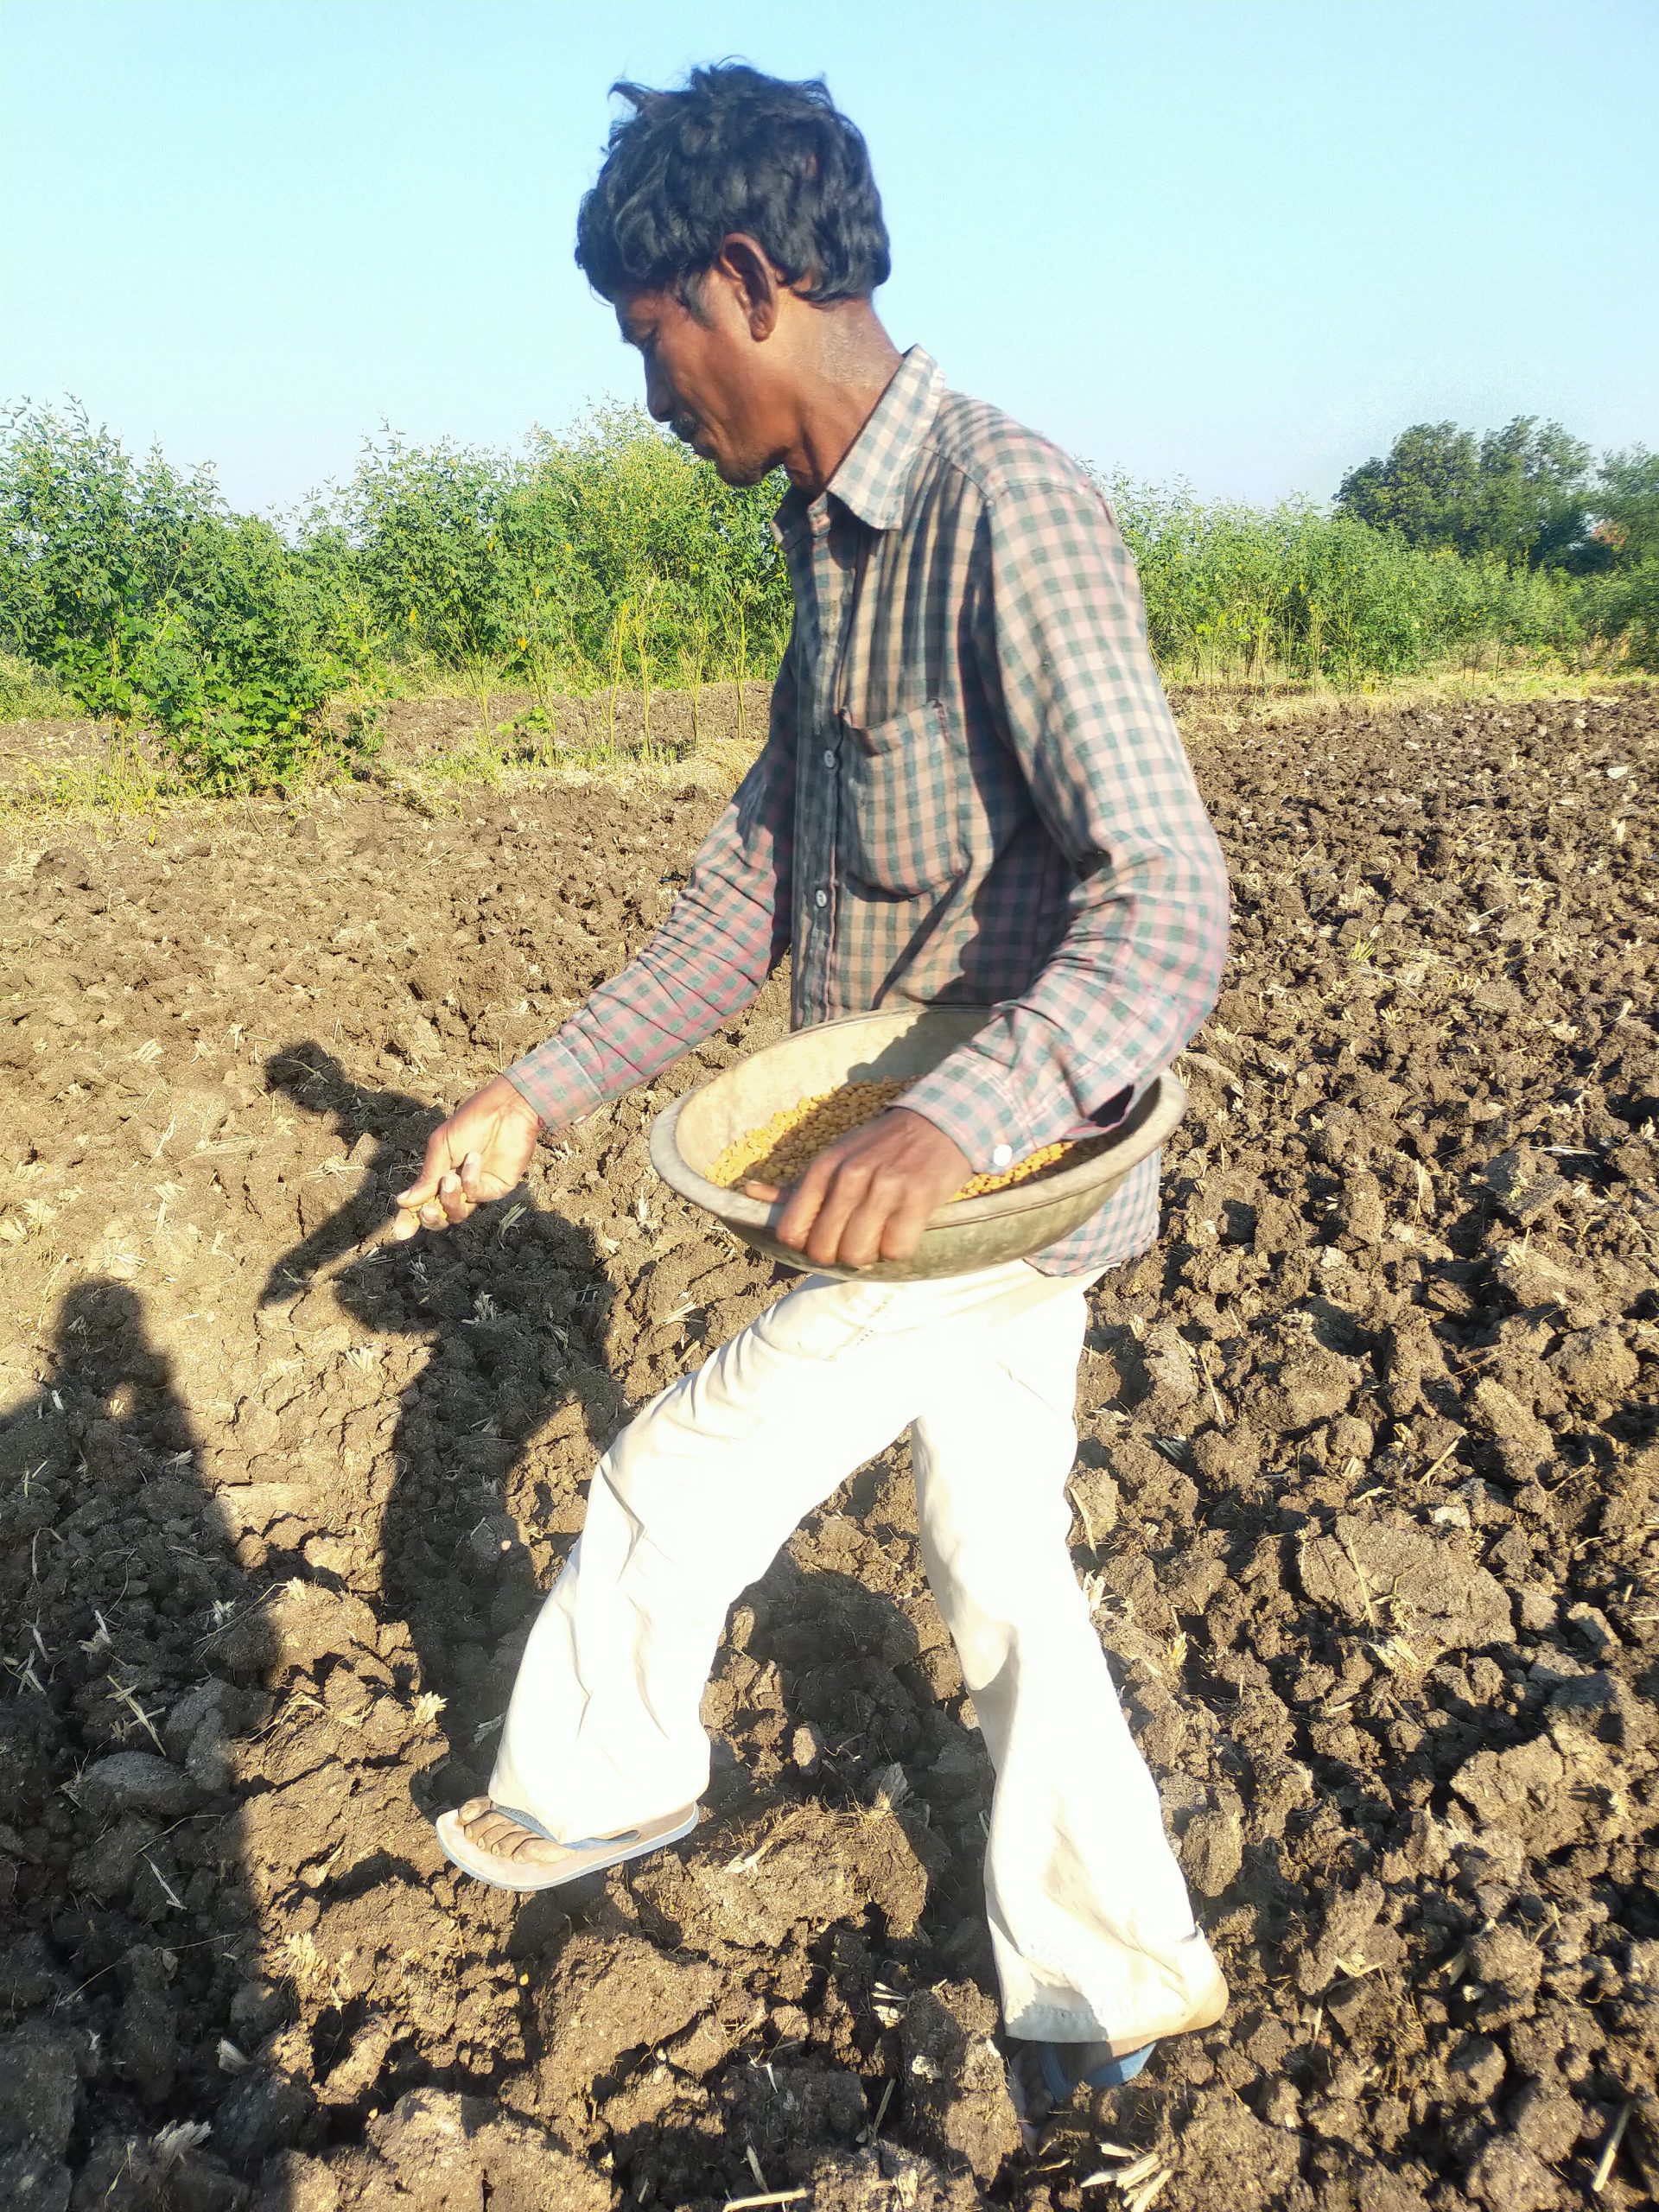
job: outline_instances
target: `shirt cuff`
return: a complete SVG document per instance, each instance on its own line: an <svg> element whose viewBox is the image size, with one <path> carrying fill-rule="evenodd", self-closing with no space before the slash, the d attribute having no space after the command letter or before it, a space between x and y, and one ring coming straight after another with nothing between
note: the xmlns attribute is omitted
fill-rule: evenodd
<svg viewBox="0 0 1659 2212"><path fill-rule="evenodd" d="M556 1036L505 1070L505 1075L548 1128L567 1124L596 1109L605 1101L559 1036Z"/></svg>
<svg viewBox="0 0 1659 2212"><path fill-rule="evenodd" d="M1030 1138L1025 1116L1001 1070L982 1055L970 1052L955 1053L906 1092L899 1103L931 1122L958 1145L976 1174L1001 1173L1039 1147Z"/></svg>

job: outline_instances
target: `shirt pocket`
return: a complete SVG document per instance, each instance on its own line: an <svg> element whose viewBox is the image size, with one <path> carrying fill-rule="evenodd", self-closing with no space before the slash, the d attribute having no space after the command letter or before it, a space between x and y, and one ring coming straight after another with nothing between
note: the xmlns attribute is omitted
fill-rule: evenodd
<svg viewBox="0 0 1659 2212"><path fill-rule="evenodd" d="M846 875L855 884L893 897L915 896L955 880L965 866L967 844L963 819L963 767L944 707L933 700L867 729L842 717L847 742L843 756L843 849Z"/></svg>

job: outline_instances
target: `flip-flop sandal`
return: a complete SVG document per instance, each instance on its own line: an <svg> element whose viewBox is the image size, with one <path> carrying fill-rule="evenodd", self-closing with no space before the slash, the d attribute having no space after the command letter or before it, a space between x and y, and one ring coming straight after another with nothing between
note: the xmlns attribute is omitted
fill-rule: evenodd
<svg viewBox="0 0 1659 2212"><path fill-rule="evenodd" d="M1063 2065L1060 2054L1065 2046L1042 2042L1036 2045L1039 2069L1043 2083L1057 2110L1068 2102L1078 2086L1103 2091L1122 2087L1139 2075L1157 2047L1156 2040L1128 2052L1110 2057L1084 2075L1072 2079Z"/></svg>
<svg viewBox="0 0 1659 2212"><path fill-rule="evenodd" d="M536 1893L631 1860L687 1836L696 1827L700 1813L695 1806L613 1835L562 1846L534 1816L508 1806L494 1806L494 1810L557 1848L558 1857L525 1861L486 1849L467 1838L456 1810L443 1814L434 1825L442 1847L453 1865L486 1885L507 1891Z"/></svg>
<svg viewBox="0 0 1659 2212"><path fill-rule="evenodd" d="M1007 2085L1027 2149L1033 2152L1039 2147L1048 2121L1068 2105L1077 2087L1108 2090L1122 2086L1141 2073L1156 2046L1156 2042L1098 2063L1088 2074L1075 2078L1065 2067L1062 2053L1077 2046L1021 2038L1016 2043L1007 2065Z"/></svg>

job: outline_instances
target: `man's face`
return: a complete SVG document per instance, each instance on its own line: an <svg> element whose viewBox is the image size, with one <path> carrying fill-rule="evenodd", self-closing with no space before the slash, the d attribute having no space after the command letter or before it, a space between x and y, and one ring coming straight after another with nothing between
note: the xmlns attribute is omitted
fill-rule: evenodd
<svg viewBox="0 0 1659 2212"><path fill-rule="evenodd" d="M615 305L623 339L639 351L645 367L647 409L733 486L760 482L777 461L776 447L767 434L766 381L760 372L760 353L746 314L716 270L704 279L696 296L696 312L668 290L623 296Z"/></svg>

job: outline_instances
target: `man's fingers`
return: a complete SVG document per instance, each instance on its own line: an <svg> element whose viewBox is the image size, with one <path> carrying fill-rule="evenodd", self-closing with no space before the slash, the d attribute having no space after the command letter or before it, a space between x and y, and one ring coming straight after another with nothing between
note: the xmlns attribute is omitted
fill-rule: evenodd
<svg viewBox="0 0 1659 2212"><path fill-rule="evenodd" d="M458 1178L453 1173L443 1175L425 1198L418 1198L425 1185L417 1184L407 1197L419 1199L418 1203L408 1203L400 1195L391 1230L392 1242L408 1242L423 1226L437 1230L468 1219L474 1210L474 1203L467 1198Z"/></svg>
<svg viewBox="0 0 1659 2212"><path fill-rule="evenodd" d="M855 1198L849 1185L839 1201L836 1200L846 1169L844 1154L836 1150L821 1155L808 1166L789 1198L778 1231L780 1241L817 1258L817 1242L825 1206L837 1205L835 1224L836 1231Z"/></svg>
<svg viewBox="0 0 1659 2212"><path fill-rule="evenodd" d="M453 1166L448 1122L440 1124L429 1139L419 1174L406 1190L395 1194L398 1205L417 1210L436 1197L442 1179Z"/></svg>
<svg viewBox="0 0 1659 2212"><path fill-rule="evenodd" d="M440 1195L440 1185L423 1179L405 1192L395 1195L396 1210L390 1232L392 1242L409 1242L423 1226L437 1230L448 1226L451 1217L446 1211Z"/></svg>
<svg viewBox="0 0 1659 2212"><path fill-rule="evenodd" d="M836 1252L819 1252L814 1238L814 1255L823 1264L835 1263L855 1268L865 1268L886 1255L888 1224L909 1205L910 1185L889 1169L879 1168L869 1173L862 1192L846 1216ZM818 1226L822 1232L831 1207L826 1206Z"/></svg>
<svg viewBox="0 0 1659 2212"><path fill-rule="evenodd" d="M425 1173L407 1190L395 1195L397 1212L391 1231L394 1241L407 1241L421 1225L438 1229L466 1221L480 1205L489 1203L494 1193L485 1185L498 1178L487 1178L478 1152L467 1153L458 1172L448 1165L448 1152L434 1173Z"/></svg>
<svg viewBox="0 0 1659 2212"><path fill-rule="evenodd" d="M836 1264L859 1269L870 1264L881 1255L887 1201L877 1187L873 1185L841 1229L836 1251L813 1255L823 1264Z"/></svg>
<svg viewBox="0 0 1659 2212"><path fill-rule="evenodd" d="M454 1159L451 1123L445 1121L431 1134L423 1156L423 1180L435 1186L444 1174L452 1168Z"/></svg>
<svg viewBox="0 0 1659 2212"><path fill-rule="evenodd" d="M452 1173L443 1176L439 1186L438 1200L449 1224L458 1224L468 1218L474 1210L474 1204L464 1191L459 1176Z"/></svg>
<svg viewBox="0 0 1659 2212"><path fill-rule="evenodd" d="M878 1251L880 1257L899 1262L910 1258L918 1247L933 1210L925 1185L914 1177L906 1177L891 1193L879 1233Z"/></svg>
<svg viewBox="0 0 1659 2212"><path fill-rule="evenodd" d="M741 1185L742 1193L766 1204L776 1204L783 1195L784 1186L750 1179Z"/></svg>
<svg viewBox="0 0 1659 2212"><path fill-rule="evenodd" d="M880 1257L900 1262L910 1258L918 1249L930 1214L913 1189L906 1189L899 1205L889 1212L881 1229L879 1243Z"/></svg>
<svg viewBox="0 0 1659 2212"><path fill-rule="evenodd" d="M842 1256L842 1236L847 1225L865 1202L872 1183L871 1169L855 1154L841 1161L813 1220L804 1247L809 1256L820 1265L836 1264Z"/></svg>
<svg viewBox="0 0 1659 2212"><path fill-rule="evenodd" d="M811 1162L795 1185L777 1229L779 1240L797 1249L804 1249L826 1193L831 1184L835 1172L831 1154L825 1153Z"/></svg>

